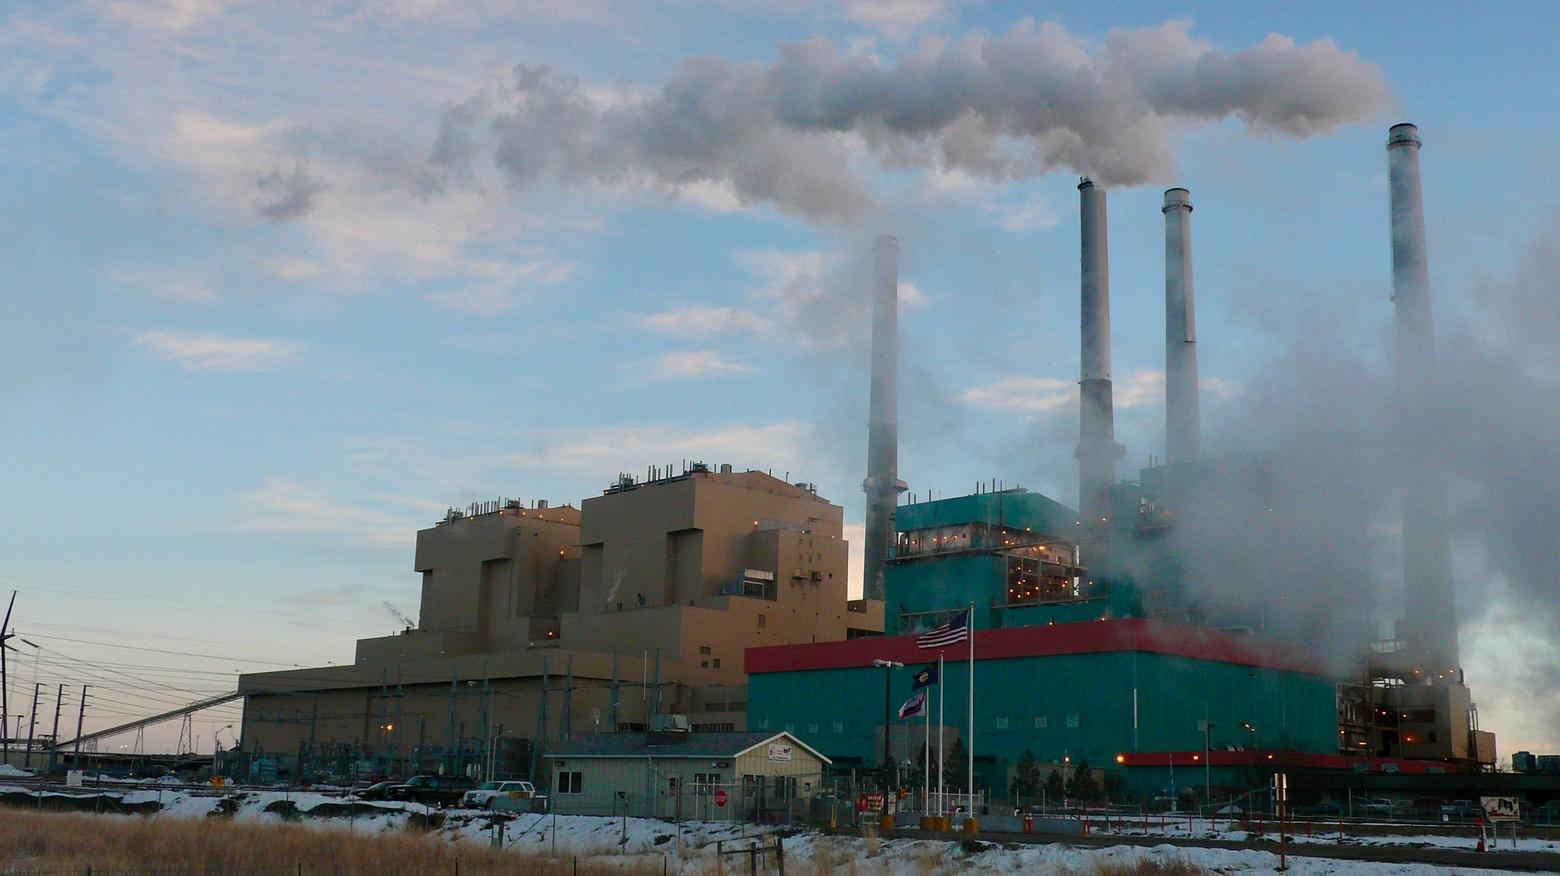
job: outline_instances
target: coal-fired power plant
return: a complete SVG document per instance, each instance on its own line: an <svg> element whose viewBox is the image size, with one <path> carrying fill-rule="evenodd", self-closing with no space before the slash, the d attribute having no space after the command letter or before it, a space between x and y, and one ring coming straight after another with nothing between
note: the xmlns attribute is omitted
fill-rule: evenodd
<svg viewBox="0 0 1560 876"><path fill-rule="evenodd" d="M1166 460L1171 465L1200 459L1202 454L1191 239L1191 203L1189 190L1183 188L1172 188L1165 191L1162 212L1165 218L1165 372Z"/></svg>
<svg viewBox="0 0 1560 876"><path fill-rule="evenodd" d="M1102 571L1099 554L1108 518L1110 486L1115 482L1116 461L1125 451L1114 439L1113 393L1111 372L1110 303L1106 193L1087 177L1078 184L1080 195L1081 261L1080 435L1076 456L1079 461L1079 487L1078 508L1085 540L1093 543L1094 559L1089 561L1095 569Z"/></svg>
<svg viewBox="0 0 1560 876"><path fill-rule="evenodd" d="M1405 615L1398 633L1416 667L1424 677L1456 680L1460 676L1455 602L1443 491L1429 443L1438 430L1433 412L1437 404L1435 346L1419 159L1421 143L1415 124L1397 124L1390 129L1388 140L1393 291L1396 319L1397 383L1400 428Z"/></svg>
<svg viewBox="0 0 1560 876"><path fill-rule="evenodd" d="M907 487L898 477L898 380L899 358L898 329L898 240L885 234L876 240L874 255L872 309L872 334L867 477L863 485L866 497L863 579L863 594L866 599L879 600L884 598L884 564L895 541L894 516L899 496Z"/></svg>

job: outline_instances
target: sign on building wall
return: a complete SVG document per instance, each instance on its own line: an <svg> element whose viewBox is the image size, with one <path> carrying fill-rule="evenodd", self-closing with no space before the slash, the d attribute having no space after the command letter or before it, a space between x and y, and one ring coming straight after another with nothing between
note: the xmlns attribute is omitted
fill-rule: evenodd
<svg viewBox="0 0 1560 876"><path fill-rule="evenodd" d="M794 749L791 744L773 742L768 745L767 757L769 761L790 762L794 760Z"/></svg>

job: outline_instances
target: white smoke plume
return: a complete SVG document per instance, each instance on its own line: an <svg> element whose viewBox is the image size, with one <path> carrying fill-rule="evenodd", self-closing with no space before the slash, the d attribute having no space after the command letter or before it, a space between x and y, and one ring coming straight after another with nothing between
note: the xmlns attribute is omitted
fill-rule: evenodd
<svg viewBox="0 0 1560 876"><path fill-rule="evenodd" d="M1055 24L1025 21L999 36L976 31L955 39L929 38L898 60L884 59L865 43L843 49L824 38L779 45L779 59L769 65L698 56L683 61L665 83L652 88L592 88L565 71L546 66L517 66L512 81L492 95L461 103L445 113L423 189L430 192L470 174L473 162L485 147L513 186L549 183L666 194L727 207L767 204L815 222L843 223L862 218L876 205L868 178L871 170L956 172L998 183L1066 168L1115 187L1164 180L1173 172L1172 139L1193 126L1235 119L1257 132L1309 138L1377 115L1390 94L1379 69L1326 39L1303 44L1277 34L1241 51L1225 51L1193 37L1186 23L1110 32L1101 43L1086 40Z"/></svg>

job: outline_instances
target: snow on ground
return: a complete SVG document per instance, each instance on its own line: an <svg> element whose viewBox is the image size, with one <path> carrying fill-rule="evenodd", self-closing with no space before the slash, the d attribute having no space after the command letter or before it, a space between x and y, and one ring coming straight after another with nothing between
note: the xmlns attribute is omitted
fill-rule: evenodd
<svg viewBox="0 0 1560 876"><path fill-rule="evenodd" d="M1350 825L1341 840L1336 829L1324 829L1319 826L1308 836L1298 824L1287 832L1291 842L1311 844L1359 846L1390 846L1474 850L1479 840L1478 828L1473 825L1448 826L1443 832L1417 834L1363 833L1357 825ZM1224 840L1241 842L1262 839L1277 841L1277 831L1205 830L1200 821L1197 830L1188 830L1182 825L1171 824L1164 829L1152 824L1148 833L1139 830L1105 831L1096 826L1090 831L1095 835L1118 835L1138 837L1166 836ZM1514 844L1508 827L1501 826L1498 850L1560 854L1560 840L1523 836L1524 829L1519 827Z"/></svg>
<svg viewBox="0 0 1560 876"><path fill-rule="evenodd" d="M1185 861L1221 874L1276 873L1278 856L1262 851L1186 848L1169 845L1090 848L1062 844L1006 845L978 840L870 839L805 831L783 832L787 862L815 863L862 876L933 876L961 873L1088 873L1101 864L1135 865L1138 861ZM744 848L756 835L754 826L721 822L684 822L680 825L652 819L517 813L503 821L506 847L522 854L590 859L597 863L660 864L663 857L681 872L713 872L716 842ZM227 809L235 819L250 821L296 820L313 827L371 833L406 829L408 820L431 810L412 803L347 800L331 794L280 790L191 790L144 785L114 788L105 792L128 805L158 803L163 817L205 817ZM1436 876L1500 872L1419 864L1390 864L1290 856L1289 872L1298 876L1357 874L1364 876ZM450 842L490 843L493 818L482 812L455 810L448 812L438 833ZM1470 848L1464 837L1424 835L1349 838L1358 843ZM1518 840L1520 850L1560 852L1560 843L1549 840ZM41 791L46 796L95 796L95 789ZM0 793L40 793L32 788L0 785ZM727 870L739 871L739 858L727 860ZM1246 833L1225 833L1225 839L1246 840ZM1311 842L1331 841L1318 835Z"/></svg>
<svg viewBox="0 0 1560 876"><path fill-rule="evenodd" d="M33 773L22 770L6 763L0 763L0 777L31 777Z"/></svg>

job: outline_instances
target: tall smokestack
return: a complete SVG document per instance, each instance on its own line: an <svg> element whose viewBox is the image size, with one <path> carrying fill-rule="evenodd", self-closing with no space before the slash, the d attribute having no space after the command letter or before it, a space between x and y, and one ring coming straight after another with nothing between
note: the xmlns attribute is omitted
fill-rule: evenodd
<svg viewBox="0 0 1560 876"><path fill-rule="evenodd" d="M1166 278L1165 283L1166 430L1167 462L1173 464L1201 459L1200 414L1190 216L1193 210L1188 189L1172 188L1164 192Z"/></svg>
<svg viewBox="0 0 1560 876"><path fill-rule="evenodd" d="M863 486L866 496L866 511L864 557L864 598L884 599L884 565L894 543L894 517L899 495L906 487L897 474L898 305L897 238L886 235L877 238L874 256L873 318L867 476Z"/></svg>
<svg viewBox="0 0 1560 876"><path fill-rule="evenodd" d="M1109 489L1115 479L1115 461L1125 450L1114 439L1110 343L1107 212L1105 193L1086 177L1079 183L1081 231L1081 363L1080 386L1080 442L1075 454L1079 461L1079 509L1085 541L1102 541L1109 511ZM1097 576L1104 573L1100 545L1096 543L1090 560L1085 560Z"/></svg>
<svg viewBox="0 0 1560 876"><path fill-rule="evenodd" d="M1460 680L1456 612L1444 499L1429 437L1437 433L1433 411L1436 403L1435 346L1419 162L1420 141L1415 124L1397 124L1390 129L1388 143L1394 303L1396 315L1396 340L1403 511L1404 584L1405 614L1398 637L1405 640L1426 678Z"/></svg>

